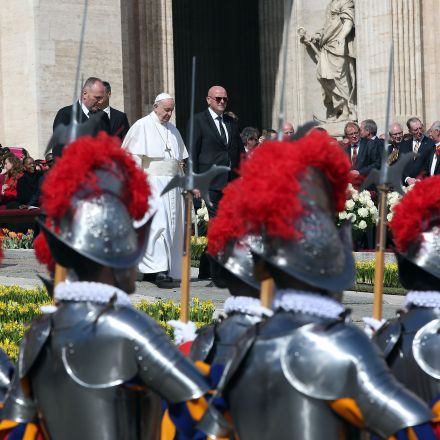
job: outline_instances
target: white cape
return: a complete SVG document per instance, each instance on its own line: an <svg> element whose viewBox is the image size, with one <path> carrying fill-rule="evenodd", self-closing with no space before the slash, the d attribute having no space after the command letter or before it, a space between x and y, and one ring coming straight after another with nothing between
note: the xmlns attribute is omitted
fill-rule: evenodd
<svg viewBox="0 0 440 440"><path fill-rule="evenodd" d="M165 271L169 271L169 276L177 279L181 279L181 261L183 245L184 205L180 189L175 189L162 196L160 194L173 176L151 175L147 167L150 160L157 161L181 161L187 158L188 154L180 133L172 123L160 124L157 115L153 112L134 123L126 135L122 146L133 155L139 166L143 164L147 174L152 193L150 201L150 211L157 210L153 219L146 253L139 265L139 273L153 273Z"/></svg>

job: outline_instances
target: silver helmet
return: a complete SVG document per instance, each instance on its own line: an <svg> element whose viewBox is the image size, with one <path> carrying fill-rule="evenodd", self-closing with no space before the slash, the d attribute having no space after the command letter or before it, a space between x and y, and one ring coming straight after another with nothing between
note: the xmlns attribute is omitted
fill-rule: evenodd
<svg viewBox="0 0 440 440"><path fill-rule="evenodd" d="M349 225L338 230L335 224L335 210L330 185L324 174L315 168L308 167L302 172L300 179L301 191L298 195L305 212L301 217L296 220L295 228L300 234L300 239L288 240L263 234L263 245L252 246L252 251L268 262L292 276L310 285L329 291L335 292L344 290L353 286L355 278L355 265L352 253L351 232Z"/></svg>
<svg viewBox="0 0 440 440"><path fill-rule="evenodd" d="M106 134L97 139L81 140L69 146L61 159L59 159L50 173L59 173L75 155L77 146L83 154L88 152L95 165L90 165L85 175L80 177L72 175L72 189L68 198L68 206L61 216L53 215L49 208L51 194L47 187L43 187L42 207L48 209L48 215L45 221L39 222L54 259L63 266L68 268L74 266L77 259L82 256L99 264L117 269L125 269L135 266L145 251L151 217L138 228L134 227L134 218L130 210L136 203L136 199L127 192L136 175L136 183L146 184L146 176L134 163L127 153L116 146ZM147 201L149 191L146 185L143 191L136 195ZM145 209L138 211L136 219L145 214L148 205L144 203ZM52 183L55 177L49 174L48 178ZM100 152L90 152L95 146ZM56 199L60 199L59 190Z"/></svg>
<svg viewBox="0 0 440 440"><path fill-rule="evenodd" d="M248 235L238 240L231 240L226 244L225 248L216 255L215 260L224 268L248 285L256 289L260 289L260 282L254 277L254 262L251 251L251 246L256 247L261 246L261 237L252 235Z"/></svg>

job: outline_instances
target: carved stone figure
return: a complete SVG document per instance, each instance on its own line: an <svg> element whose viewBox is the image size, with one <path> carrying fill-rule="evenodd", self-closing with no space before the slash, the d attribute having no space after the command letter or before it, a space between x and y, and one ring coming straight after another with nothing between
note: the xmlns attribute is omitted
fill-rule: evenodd
<svg viewBox="0 0 440 440"><path fill-rule="evenodd" d="M331 0L326 10L326 16L324 27L311 38L307 34L303 28L298 29L298 34L302 37L302 41L313 49L317 57L317 78L322 87L324 104L326 109L326 122L338 122L348 120L357 120L356 103L356 84L354 39L355 35L354 16L354 0Z"/></svg>

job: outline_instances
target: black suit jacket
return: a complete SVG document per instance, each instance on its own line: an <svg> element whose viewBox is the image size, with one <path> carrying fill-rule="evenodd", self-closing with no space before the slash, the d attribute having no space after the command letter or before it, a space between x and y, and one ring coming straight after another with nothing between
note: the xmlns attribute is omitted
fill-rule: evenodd
<svg viewBox="0 0 440 440"><path fill-rule="evenodd" d="M431 176L431 169L434 157L435 157L435 148L430 154L426 164L425 172L426 176ZM432 175L439 175L440 173L440 155L437 159L437 161L434 170L434 174Z"/></svg>
<svg viewBox="0 0 440 440"><path fill-rule="evenodd" d="M374 141L365 138L360 140L357 159L356 162L356 166L354 169L358 170L361 175L367 176L373 168L379 169L381 164L381 160L380 151L374 143ZM347 154L351 157L351 146L346 149Z"/></svg>
<svg viewBox="0 0 440 440"><path fill-rule="evenodd" d="M66 126L70 124L73 109L72 105L61 108L58 112L55 117L53 124L53 131L60 124L66 125ZM110 134L110 124L107 115L104 116L106 117L102 117L99 125L96 129L96 133L92 133L92 135L96 135L100 131L104 131ZM79 123L87 121L88 119L87 115L83 112L82 108L79 104L77 107L77 119Z"/></svg>
<svg viewBox="0 0 440 440"><path fill-rule="evenodd" d="M123 140L130 127L126 113L120 111L110 106L110 135L115 136L119 136L121 140Z"/></svg>
<svg viewBox="0 0 440 440"><path fill-rule="evenodd" d="M245 152L239 133L237 122L227 115L223 115L223 120L226 126L228 133L228 144L224 145L216 125L208 109L204 111L194 115L194 134L192 149L193 166L196 173L202 173L209 170L213 164L227 166L231 167L231 172L222 174L216 177L211 183L209 190L221 190L231 180L237 176L236 171L238 169L241 157ZM191 132L188 127L187 133Z"/></svg>
<svg viewBox="0 0 440 440"><path fill-rule="evenodd" d="M434 143L429 137L423 136L418 152L417 156L405 167L404 174L404 180L408 177L416 178L426 170L428 165L427 163L435 147ZM411 138L401 143L399 148L401 153L413 153L413 139Z"/></svg>

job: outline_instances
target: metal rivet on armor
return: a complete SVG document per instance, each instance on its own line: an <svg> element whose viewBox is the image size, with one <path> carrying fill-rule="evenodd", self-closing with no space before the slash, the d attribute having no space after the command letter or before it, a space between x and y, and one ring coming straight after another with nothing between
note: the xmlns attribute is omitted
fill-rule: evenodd
<svg viewBox="0 0 440 440"><path fill-rule="evenodd" d="M105 236L104 238L104 242L108 243L110 241L110 237L109 236Z"/></svg>
<svg viewBox="0 0 440 440"><path fill-rule="evenodd" d="M324 269L320 269L320 274L324 275L326 272L326 270Z"/></svg>
<svg viewBox="0 0 440 440"><path fill-rule="evenodd" d="M146 366L144 366L143 369L143 371L148 371L148 367Z"/></svg>
<svg viewBox="0 0 440 440"><path fill-rule="evenodd" d="M105 228L103 229L108 229L109 227L108 223L104 223L103 227Z"/></svg>
<svg viewBox="0 0 440 440"><path fill-rule="evenodd" d="M109 253L109 248L104 248L104 253Z"/></svg>
<svg viewBox="0 0 440 440"><path fill-rule="evenodd" d="M69 348L71 348L75 345L71 342L68 344Z"/></svg>
<svg viewBox="0 0 440 440"><path fill-rule="evenodd" d="M306 266L305 270L306 269L308 271L312 270L311 269L311 266Z"/></svg>
<svg viewBox="0 0 440 440"><path fill-rule="evenodd" d="M138 360L141 361L143 360L143 357L142 356L138 356Z"/></svg>
<svg viewBox="0 0 440 440"><path fill-rule="evenodd" d="M74 349L70 349L69 352L70 354L74 354L75 350L74 352Z"/></svg>
<svg viewBox="0 0 440 440"><path fill-rule="evenodd" d="M135 351L139 351L139 346L135 346L134 349Z"/></svg>

